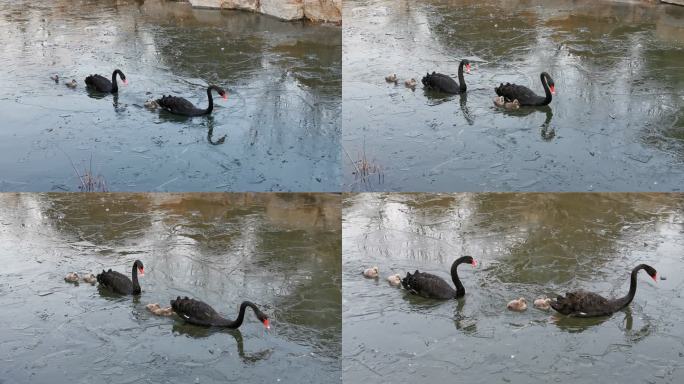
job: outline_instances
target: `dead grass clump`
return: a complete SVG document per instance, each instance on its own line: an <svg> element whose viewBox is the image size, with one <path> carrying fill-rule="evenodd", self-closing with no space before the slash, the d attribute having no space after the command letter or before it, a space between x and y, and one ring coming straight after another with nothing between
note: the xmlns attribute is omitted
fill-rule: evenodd
<svg viewBox="0 0 684 384"><path fill-rule="evenodd" d="M102 174L94 175L92 168L92 154L90 160L89 168L84 170L83 174L80 174L73 163L73 160L71 163L74 171L80 182L78 189L82 192L109 192L107 185L106 180Z"/></svg>

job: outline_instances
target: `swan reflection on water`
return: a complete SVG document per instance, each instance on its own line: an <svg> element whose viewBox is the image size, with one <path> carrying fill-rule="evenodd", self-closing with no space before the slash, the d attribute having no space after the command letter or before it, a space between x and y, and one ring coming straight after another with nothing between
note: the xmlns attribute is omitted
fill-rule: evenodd
<svg viewBox="0 0 684 384"><path fill-rule="evenodd" d="M244 351L244 341L241 331L238 329L214 328L215 327L209 328L197 326L183 322L175 321L172 328L174 335L181 335L196 339L206 338L216 334L226 334L232 336L236 342L236 346L239 358L245 363L252 364L270 357L272 353L272 349L267 349L260 351L246 354Z"/></svg>
<svg viewBox="0 0 684 384"><path fill-rule="evenodd" d="M206 120L206 126L208 127L207 138L208 142L212 145L220 145L225 143L225 140L227 136L225 134L216 140L213 139L213 135L215 123L214 118L213 116L208 116Z"/></svg>
<svg viewBox="0 0 684 384"><path fill-rule="evenodd" d="M556 325L560 329L572 333L578 333L583 332L595 326L602 324L611 318L610 316L583 318L578 317L566 316L555 313L550 317L550 322ZM631 317L631 313L627 315Z"/></svg>
<svg viewBox="0 0 684 384"><path fill-rule="evenodd" d="M97 290L100 296L108 300L115 301L121 301L128 300L129 296L133 304L136 305L140 303L140 295L134 295L130 296L124 295L114 292L109 289L102 286L103 285L97 284Z"/></svg>
<svg viewBox="0 0 684 384"><path fill-rule="evenodd" d="M551 126L551 122L553 118L553 112L550 106L546 105L547 106L535 107L521 107L515 110L509 110L498 108L499 112L512 117L525 117L537 112L545 114L545 119L541 125L541 129L540 133L543 140L548 141L552 140L555 136L555 129Z"/></svg>

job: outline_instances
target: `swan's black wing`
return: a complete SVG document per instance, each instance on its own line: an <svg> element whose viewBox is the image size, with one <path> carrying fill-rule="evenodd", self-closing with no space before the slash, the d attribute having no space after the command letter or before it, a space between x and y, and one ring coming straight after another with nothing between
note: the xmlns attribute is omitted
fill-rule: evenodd
<svg viewBox="0 0 684 384"><path fill-rule="evenodd" d="M174 114L189 116L195 116L204 113L204 110L199 109L186 99L181 97L171 96L164 96L161 98L156 100L157 104L162 108L167 111Z"/></svg>
<svg viewBox="0 0 684 384"><path fill-rule="evenodd" d="M453 299L456 295L456 291L443 279L435 275L427 273L423 273L416 270L414 274L408 273L404 279L402 279L402 286L410 292L423 297L435 299Z"/></svg>
<svg viewBox="0 0 684 384"><path fill-rule="evenodd" d="M98 74L91 75L86 77L85 81L86 85L90 87L95 89L100 92L104 92L108 93L112 91L112 85L111 81L104 77Z"/></svg>
<svg viewBox="0 0 684 384"><path fill-rule="evenodd" d="M132 293L134 289L133 284L130 278L116 271L108 270L109 271L104 271L96 276L96 278L99 284L117 293L126 295Z"/></svg>
<svg viewBox="0 0 684 384"><path fill-rule="evenodd" d="M554 302L552 300L550 304L552 308L560 313L571 316L580 317L591 317L608 315L614 312L611 301L595 293L582 290L577 291L568 292L565 297L559 295Z"/></svg>
<svg viewBox="0 0 684 384"><path fill-rule="evenodd" d="M521 105L537 105L544 101L545 97L539 96L530 89L524 86L515 84L508 83L504 84L502 83L500 86L495 88L495 91L498 96L503 96L507 102L510 102L517 99Z"/></svg>
<svg viewBox="0 0 684 384"><path fill-rule="evenodd" d="M457 94L461 93L459 85L457 81L446 75L439 73L432 72L432 74L428 74L421 79L421 81L425 88L435 90L443 93L452 94Z"/></svg>
<svg viewBox="0 0 684 384"><path fill-rule="evenodd" d="M197 325L210 326L214 324L217 319L221 319L221 316L210 306L204 302L186 297L182 298L177 296L177 299L170 302L173 309L179 316L189 323Z"/></svg>

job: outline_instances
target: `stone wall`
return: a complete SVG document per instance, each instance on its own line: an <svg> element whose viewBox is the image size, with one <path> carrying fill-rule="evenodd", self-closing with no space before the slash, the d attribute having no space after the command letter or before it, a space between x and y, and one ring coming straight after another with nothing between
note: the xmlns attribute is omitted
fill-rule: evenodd
<svg viewBox="0 0 684 384"><path fill-rule="evenodd" d="M266 14L286 20L297 20L306 18L310 20L341 23L341 12L342 0L189 0L193 7L198 7L232 9L246 10Z"/></svg>

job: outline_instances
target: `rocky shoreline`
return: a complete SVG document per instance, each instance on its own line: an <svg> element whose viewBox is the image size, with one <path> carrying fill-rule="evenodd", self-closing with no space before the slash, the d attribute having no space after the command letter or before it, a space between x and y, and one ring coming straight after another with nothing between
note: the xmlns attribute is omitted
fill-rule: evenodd
<svg viewBox="0 0 684 384"><path fill-rule="evenodd" d="M256 12L273 16L285 20L297 20L306 19L311 21L341 23L341 12L342 0L188 0L194 7L228 9L235 9Z"/></svg>

